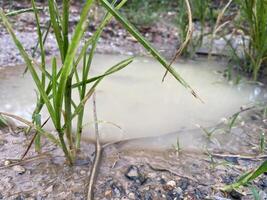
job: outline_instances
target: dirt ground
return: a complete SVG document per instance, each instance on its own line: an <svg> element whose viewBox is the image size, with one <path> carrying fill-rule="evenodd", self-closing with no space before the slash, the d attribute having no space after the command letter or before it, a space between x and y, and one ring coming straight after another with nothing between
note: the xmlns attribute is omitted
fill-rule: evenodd
<svg viewBox="0 0 267 200"><path fill-rule="evenodd" d="M239 129L237 137L241 141L239 145L243 152L221 150L220 148L208 148L208 151L195 151L184 148L178 155L174 148L164 151L152 151L148 149L125 148L125 141L105 147L95 187L95 199L143 199L147 200L162 199L215 199L219 200L232 199L253 199L250 187L241 188L238 192L224 193L220 190L224 185L232 183L243 173L254 168L267 158L265 151L259 154L259 132L266 129L266 121L258 110L246 112L231 133L224 134L235 134L234 130ZM94 156L94 144L83 142L82 151L74 167L67 166L62 151L43 139L43 153L38 155L32 149L24 160L17 163L15 159L19 159L29 144L32 134L25 136L24 132L17 130L13 132L7 128L0 131L0 198L7 199L86 199L87 185ZM267 199L267 175L263 175L251 184L258 189L261 199Z"/></svg>

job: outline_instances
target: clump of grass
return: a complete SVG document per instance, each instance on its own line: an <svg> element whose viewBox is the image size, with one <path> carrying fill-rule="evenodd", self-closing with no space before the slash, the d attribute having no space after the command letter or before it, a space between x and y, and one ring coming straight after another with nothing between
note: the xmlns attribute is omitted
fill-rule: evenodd
<svg viewBox="0 0 267 200"><path fill-rule="evenodd" d="M44 44L47 31L42 31L40 24L39 11L36 6L34 0L31 1L35 16L37 28L38 44L41 54L41 64L35 63L16 36L11 25L2 9L0 7L0 18L2 22L11 36L26 64L27 68L33 79L38 90L38 97L36 107L33 113L32 122L26 120L14 115L6 113L2 114L20 121L32 128L36 130L38 134L35 139L35 144L36 150L41 151L41 136L46 137L62 149L69 163L74 164L77 151L80 149L81 137L83 130L84 107L86 103L91 97L98 86L104 78L125 68L133 61L132 57L124 60L111 67L106 71L94 77L90 77L90 71L97 44L104 27L108 24L113 17L126 28L125 29L156 59L173 75L175 79L192 93L196 97L198 96L187 83L167 62L136 29L130 22L121 15L118 11L128 0L122 0L117 5L115 0L111 4L106 0L99 0L101 6L107 11L100 23L95 33L89 38L85 38L84 34L89 23L88 18L89 12L93 4L94 0L89 0L85 2L80 16L80 19L74 31L71 39L69 39L69 18L70 0L62 0L62 10L54 0L48 0L48 7L51 24L51 28L56 39L60 56L60 63L58 64L55 56L52 56L52 66L48 66L46 61L45 46ZM44 120L40 114L41 111L45 106L48 111L49 116L57 132L57 136L47 132L43 129L41 125ZM75 102L72 95L74 91L78 92L80 99ZM77 130L73 129L74 118L77 118ZM82 72L80 76L77 67L82 62ZM83 38L85 39L85 44L80 44ZM82 45L81 50L78 52L78 47ZM37 69L42 73L39 75ZM48 69L52 69L51 73Z"/></svg>
<svg viewBox="0 0 267 200"><path fill-rule="evenodd" d="M241 175L239 179L234 183L230 185L228 185L222 188L222 191L230 192L230 191L238 189L239 187L244 186L248 184L264 173L267 172L267 160L263 162L259 167L255 169L245 173L246 174Z"/></svg>
<svg viewBox="0 0 267 200"><path fill-rule="evenodd" d="M248 35L248 45L245 38L243 41L244 62L243 69L248 72L252 74L253 79L255 82L258 78L260 70L266 67L267 49L267 37L266 39L267 31L267 2L264 0L238 0L237 2L240 7L240 17L237 19L236 26L243 33L244 37Z"/></svg>
<svg viewBox="0 0 267 200"><path fill-rule="evenodd" d="M180 142L179 137L177 137L176 142L175 146L174 144L173 147L177 156L179 156L182 151L181 143Z"/></svg>
<svg viewBox="0 0 267 200"><path fill-rule="evenodd" d="M206 128L198 124L195 125L199 128L200 128L208 140L211 141L212 137L215 133L215 132L219 130L220 129L216 127L211 129Z"/></svg>

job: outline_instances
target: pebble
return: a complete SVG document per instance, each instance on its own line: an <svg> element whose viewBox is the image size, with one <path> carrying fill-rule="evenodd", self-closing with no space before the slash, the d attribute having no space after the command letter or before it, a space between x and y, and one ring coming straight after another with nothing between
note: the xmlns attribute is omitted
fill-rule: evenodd
<svg viewBox="0 0 267 200"><path fill-rule="evenodd" d="M135 181L135 182L140 184L140 185L144 184L144 183L146 180L145 176L143 175L145 174L142 174L137 166L132 165L127 169L127 173L126 171L125 176L130 180Z"/></svg>
<svg viewBox="0 0 267 200"><path fill-rule="evenodd" d="M251 115L250 119L251 117L251 120L257 121L255 120L261 120L261 117L259 115L255 114L256 115Z"/></svg>
<svg viewBox="0 0 267 200"><path fill-rule="evenodd" d="M144 200L153 200L153 194L152 196L151 192L146 192L144 196Z"/></svg>
<svg viewBox="0 0 267 200"><path fill-rule="evenodd" d="M131 199L135 199L135 194L132 192L128 194L128 197Z"/></svg>
<svg viewBox="0 0 267 200"><path fill-rule="evenodd" d="M86 173L86 171L85 170L81 170L80 173L81 175L85 175Z"/></svg>
<svg viewBox="0 0 267 200"><path fill-rule="evenodd" d="M6 144L7 142L7 141L1 138L0 139L0 146L2 146Z"/></svg>
<svg viewBox="0 0 267 200"><path fill-rule="evenodd" d="M174 189L175 192L180 195L184 192L183 191L180 187L178 187Z"/></svg>
<svg viewBox="0 0 267 200"><path fill-rule="evenodd" d="M259 185L265 189L266 187L267 189L267 178L262 178L264 179L260 179L259 184Z"/></svg>
<svg viewBox="0 0 267 200"><path fill-rule="evenodd" d="M229 193L231 197L237 200L241 200L243 195L240 193L234 190Z"/></svg>
<svg viewBox="0 0 267 200"><path fill-rule="evenodd" d="M112 190L107 190L106 192L105 190L104 196L107 198L111 198L112 196Z"/></svg>
<svg viewBox="0 0 267 200"><path fill-rule="evenodd" d="M121 197L125 192L122 186L114 183L112 183L110 187L111 187L113 196L117 197Z"/></svg>
<svg viewBox="0 0 267 200"><path fill-rule="evenodd" d="M23 167L19 165L16 165L11 168L16 172L17 172L17 174L21 175L25 173L26 171L27 170Z"/></svg>
<svg viewBox="0 0 267 200"><path fill-rule="evenodd" d="M11 161L9 160L5 160L4 163L5 166L7 166L11 164Z"/></svg>
<svg viewBox="0 0 267 200"><path fill-rule="evenodd" d="M170 182L169 180L166 184L167 191L168 190L173 190L176 186L176 182L172 180Z"/></svg>
<svg viewBox="0 0 267 200"><path fill-rule="evenodd" d="M215 199L213 200L232 200L230 199L217 196L212 197Z"/></svg>
<svg viewBox="0 0 267 200"><path fill-rule="evenodd" d="M190 184L188 180L189 179L181 179L178 184L178 185L182 190L186 190Z"/></svg>
<svg viewBox="0 0 267 200"><path fill-rule="evenodd" d="M266 192L262 191L259 192L260 199L267 199L267 195Z"/></svg>

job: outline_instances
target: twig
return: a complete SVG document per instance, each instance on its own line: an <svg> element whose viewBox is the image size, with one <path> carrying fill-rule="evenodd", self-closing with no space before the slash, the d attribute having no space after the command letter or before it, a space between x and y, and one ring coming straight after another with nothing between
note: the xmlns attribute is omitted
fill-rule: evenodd
<svg viewBox="0 0 267 200"><path fill-rule="evenodd" d="M6 169L10 167L12 167L16 165L20 165L33 161L40 159L42 159L48 157L48 154L47 154L43 153L45 154L35 156L30 158L24 159L26 160L21 160L10 164L6 166L2 166L1 165L0 170Z"/></svg>
<svg viewBox="0 0 267 200"><path fill-rule="evenodd" d="M97 172L101 159L102 149L100 141L100 137L98 128L98 124L96 108L96 101L95 92L93 95L93 110L94 114L95 128L95 136L96 140L95 147L96 150L95 157L91 171L89 181L88 189L87 200L93 200L93 188L96 178Z"/></svg>
<svg viewBox="0 0 267 200"><path fill-rule="evenodd" d="M29 144L27 148L23 154L22 155L20 159L21 160L23 160L29 151L35 139L38 134L38 132L36 131ZM48 118L47 119L44 123L43 123L41 127L43 128L44 125L49 121L50 117Z"/></svg>
<svg viewBox="0 0 267 200"><path fill-rule="evenodd" d="M255 154L255 156L251 155L245 155L229 154L225 154L211 153L210 155L214 157L222 158L226 158L230 157L233 158L237 158L247 160L258 160L267 159L267 155L260 155L256 156Z"/></svg>
<svg viewBox="0 0 267 200"><path fill-rule="evenodd" d="M176 54L172 60L171 61L162 79L162 81L163 83L168 73L169 69L171 66L181 54L185 48L186 48L190 41L192 37L193 29L193 25L192 14L191 7L189 1L190 0L185 0L186 5L187 9L188 17L188 27L187 34L185 40L181 45L179 49L177 50Z"/></svg>
<svg viewBox="0 0 267 200"><path fill-rule="evenodd" d="M153 163L153 166L150 162L146 162L146 163L152 170L157 171L165 171L180 177L188 179L194 182L197 182L197 180L189 176L183 175L176 172L170 169L168 169L165 167L158 165L154 165Z"/></svg>

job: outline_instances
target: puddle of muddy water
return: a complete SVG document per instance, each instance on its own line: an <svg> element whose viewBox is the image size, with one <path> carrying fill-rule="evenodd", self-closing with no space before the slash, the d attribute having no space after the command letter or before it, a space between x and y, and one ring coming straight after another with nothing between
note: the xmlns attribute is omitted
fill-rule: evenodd
<svg viewBox="0 0 267 200"><path fill-rule="evenodd" d="M146 57L138 57L132 64L125 69L105 79L97 90L97 110L99 120L105 122L100 124L101 137L106 141L123 140L136 138L155 137L148 140L140 146L148 146L153 144L157 147L166 147L174 144L178 133L180 139L185 144L199 146L198 140L199 135L203 135L200 130L190 131L184 131L196 128L194 124L199 124L206 127L212 126L220 121L221 118L230 116L237 111L242 106L265 98L263 88L249 84L232 85L225 81L221 74L215 72L224 70L224 63L220 63L213 61L189 61L176 64L176 69L181 75L198 93L205 103L202 103L196 99L187 91L169 74L164 83L160 82L165 71L156 61ZM23 65L0 70L0 110L12 113L30 119L35 105L36 94L34 90L34 85L30 75L22 75L24 69ZM92 75L103 72L110 66L126 58L125 56L103 55L96 55L92 67ZM90 101L86 109L85 124L84 137L89 137L93 135L92 116L92 104ZM52 129L51 123L45 128ZM48 115L44 113L43 116Z"/></svg>

